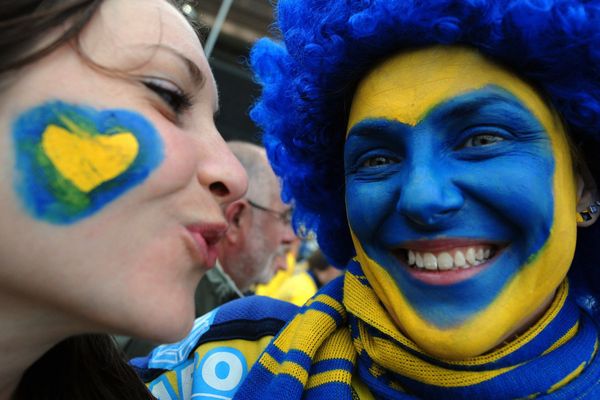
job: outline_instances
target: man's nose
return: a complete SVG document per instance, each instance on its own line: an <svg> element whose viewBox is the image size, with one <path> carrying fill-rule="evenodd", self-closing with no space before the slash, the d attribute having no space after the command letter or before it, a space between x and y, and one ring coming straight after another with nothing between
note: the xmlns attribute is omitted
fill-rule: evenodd
<svg viewBox="0 0 600 400"><path fill-rule="evenodd" d="M286 246L286 249L289 250L289 248L293 242L296 238L296 236L291 223L286 223L284 227L283 226L283 230L281 238L281 244Z"/></svg>

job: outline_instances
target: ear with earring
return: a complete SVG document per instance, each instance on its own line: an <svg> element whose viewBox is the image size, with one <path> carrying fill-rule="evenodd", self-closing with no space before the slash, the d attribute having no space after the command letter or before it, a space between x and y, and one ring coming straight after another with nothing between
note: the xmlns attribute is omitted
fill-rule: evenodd
<svg viewBox="0 0 600 400"><path fill-rule="evenodd" d="M585 162L581 162L578 166L577 170L577 193L578 199L576 216L576 220L578 227L587 227L593 225L600 216L600 197L596 182L587 165Z"/></svg>
<svg viewBox="0 0 600 400"><path fill-rule="evenodd" d="M577 223L583 223L592 221L597 213L600 212L600 200L596 200L591 204L584 210L577 213L577 218L576 216Z"/></svg>
<svg viewBox="0 0 600 400"><path fill-rule="evenodd" d="M578 200L576 217L577 225L580 227L587 227L595 223L600 215L600 198L596 183L586 164L582 163L578 168L577 183L578 189L577 187Z"/></svg>

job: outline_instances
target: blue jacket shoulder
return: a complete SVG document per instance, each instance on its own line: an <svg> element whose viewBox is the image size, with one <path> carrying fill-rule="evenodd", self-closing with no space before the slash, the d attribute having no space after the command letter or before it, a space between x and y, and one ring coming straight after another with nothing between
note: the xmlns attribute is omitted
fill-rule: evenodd
<svg viewBox="0 0 600 400"><path fill-rule="evenodd" d="M166 371L175 369L193 355L194 350L204 343L236 339L257 340L266 336L274 336L297 312L299 308L293 304L262 296L249 296L225 304L214 310L196 319L193 327L189 334L179 342L161 345L156 348L146 357L134 358L130 362L145 382Z"/></svg>

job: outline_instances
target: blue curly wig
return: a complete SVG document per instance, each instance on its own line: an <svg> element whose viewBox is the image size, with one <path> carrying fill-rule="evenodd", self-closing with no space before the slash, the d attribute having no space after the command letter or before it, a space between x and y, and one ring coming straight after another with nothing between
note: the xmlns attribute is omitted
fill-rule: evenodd
<svg viewBox="0 0 600 400"><path fill-rule="evenodd" d="M354 254L345 211L343 151L349 106L358 80L379 61L404 49L437 44L447 45L460 44L472 47L513 71L536 87L560 112L574 141L589 154L600 154L597 142L600 138L600 0L279 0L277 11L277 26L283 38L283 43L262 38L254 47L251 54L252 67L263 90L262 95L251 111L251 117L264 132L264 143L274 170L282 180L284 200L295 203L294 223L315 231L322 250L335 265L344 265ZM585 229L589 240L599 241L600 228ZM592 164L593 174L600 183L600 171L594 163L594 157L586 157ZM578 247L586 238L579 236Z"/></svg>

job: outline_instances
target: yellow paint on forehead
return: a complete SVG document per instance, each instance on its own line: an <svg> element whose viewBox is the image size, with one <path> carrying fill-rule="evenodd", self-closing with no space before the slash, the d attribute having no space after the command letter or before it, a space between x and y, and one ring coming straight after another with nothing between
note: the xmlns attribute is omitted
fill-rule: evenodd
<svg viewBox="0 0 600 400"><path fill-rule="evenodd" d="M367 118L381 118L394 119L400 122L414 126L427 115L429 111L437 105L456 96L493 84L501 87L513 93L532 110L540 111L547 108L533 89L508 71L491 62L475 51L469 48L436 46L402 53L388 59L373 69L360 83L355 93L348 124L348 131L357 123ZM547 111L544 116L534 113L542 123L552 118Z"/></svg>

